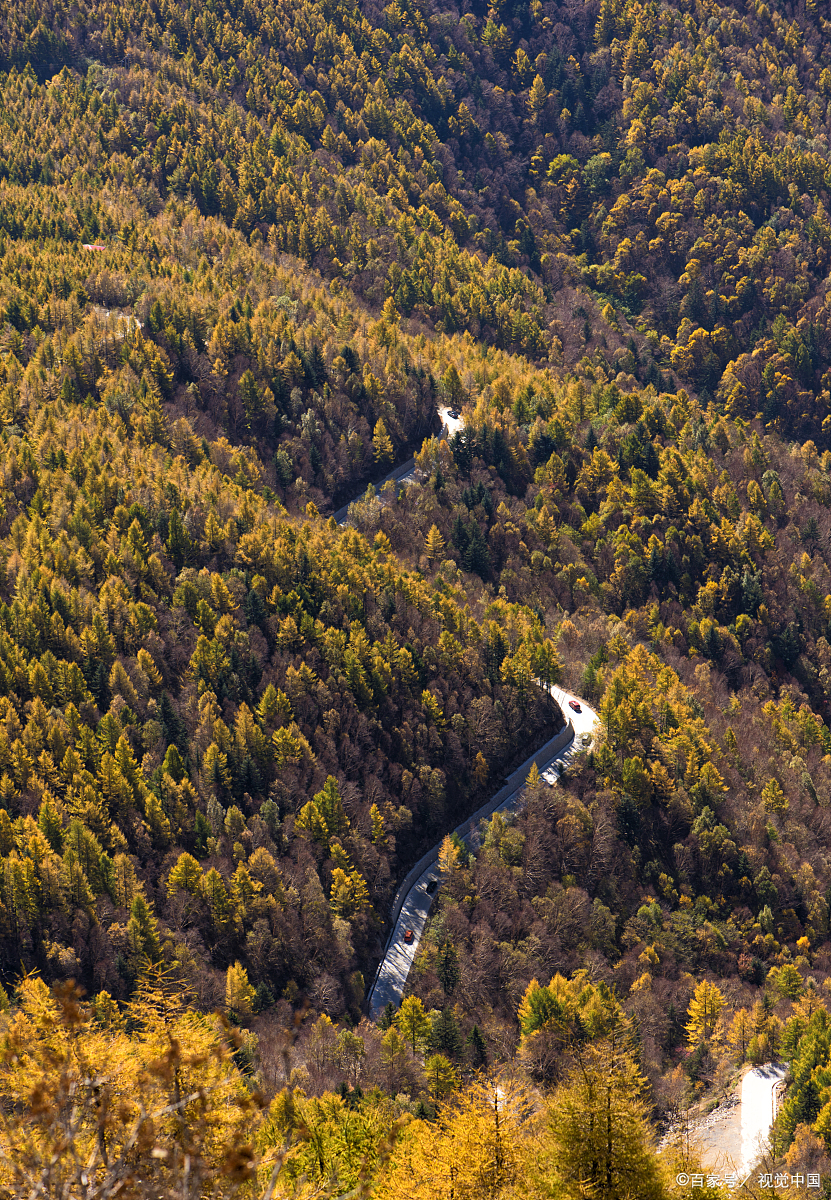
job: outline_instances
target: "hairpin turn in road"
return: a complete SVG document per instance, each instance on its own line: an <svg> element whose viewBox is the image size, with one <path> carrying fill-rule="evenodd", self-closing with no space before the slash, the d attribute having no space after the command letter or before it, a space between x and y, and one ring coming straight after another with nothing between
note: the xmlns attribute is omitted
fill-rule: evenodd
<svg viewBox="0 0 831 1200"><path fill-rule="evenodd" d="M385 952L369 991L367 1000L370 1017L377 1018L388 1003L400 1004L410 970L414 961L441 876L438 864L440 841L410 871L398 891L391 910L393 926ZM565 728L530 757L509 777L507 783L483 806L455 830L470 849L477 837L479 822L496 812L513 810L520 799L528 773L535 762L542 777L552 782L575 756L591 746L594 731L599 722L596 712L582 699L552 685L550 692L560 705L566 720Z"/></svg>

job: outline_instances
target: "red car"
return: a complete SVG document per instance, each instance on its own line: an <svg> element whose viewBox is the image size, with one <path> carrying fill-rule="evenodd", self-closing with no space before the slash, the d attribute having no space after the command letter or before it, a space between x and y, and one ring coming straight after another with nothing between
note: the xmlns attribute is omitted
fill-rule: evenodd
<svg viewBox="0 0 831 1200"><path fill-rule="evenodd" d="M569 700L569 707L576 712L579 713L582 711L581 706L578 702L574 700Z"/></svg>
<svg viewBox="0 0 831 1200"><path fill-rule="evenodd" d="M414 934L413 930L409 929L404 932L403 938L404 942L408 944L413 942Z"/></svg>

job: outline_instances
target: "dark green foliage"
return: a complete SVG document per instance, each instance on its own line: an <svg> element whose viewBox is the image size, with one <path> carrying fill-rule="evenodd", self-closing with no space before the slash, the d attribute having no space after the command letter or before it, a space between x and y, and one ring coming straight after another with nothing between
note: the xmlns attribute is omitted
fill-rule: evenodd
<svg viewBox="0 0 831 1200"><path fill-rule="evenodd" d="M437 955L435 969L440 982L446 995L450 995L458 985L460 978L460 973L457 954L451 942L447 941L440 946Z"/></svg>

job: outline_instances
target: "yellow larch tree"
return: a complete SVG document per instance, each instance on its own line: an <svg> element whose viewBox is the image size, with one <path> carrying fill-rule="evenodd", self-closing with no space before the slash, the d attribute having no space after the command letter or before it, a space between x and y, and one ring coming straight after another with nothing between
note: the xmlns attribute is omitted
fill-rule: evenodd
<svg viewBox="0 0 831 1200"><path fill-rule="evenodd" d="M19 986L12 1008L0 1014L0 1098L5 1112L0 1128L0 1191L3 1195L96 1196L140 1197L178 1193L186 1179L197 1195L204 1187L217 1197L232 1196L253 1173L255 1157L249 1138L258 1106L231 1056L241 1038L214 1017L201 1016L187 1008L188 996L155 969L142 980L132 1001L122 1012L104 991L87 1004L71 983L50 989L38 977L27 976Z"/></svg>
<svg viewBox="0 0 831 1200"><path fill-rule="evenodd" d="M606 1200L628 1200L636 1195L640 1200L664 1200L666 1193L654 1147L649 1118L649 1106L645 1098L646 1082L624 1037L615 1036L576 1049L575 1061L562 1085L552 1095L548 1108L551 1183L560 1186L556 1194L570 1198L602 1196Z"/></svg>
<svg viewBox="0 0 831 1200"><path fill-rule="evenodd" d="M725 1004L725 998L718 986L706 980L702 980L697 986L688 1007L688 1022L685 1026L690 1047L694 1048L700 1044L709 1042L716 1028L719 1016Z"/></svg>
<svg viewBox="0 0 831 1200"><path fill-rule="evenodd" d="M433 524L425 537L425 554L429 562L430 561L438 560L444 551L445 543L443 536L437 526Z"/></svg>
<svg viewBox="0 0 831 1200"><path fill-rule="evenodd" d="M386 1172L382 1175L377 1193L378 1200L445 1200L450 1196L458 1200L518 1200L531 1192L530 1161L524 1143L536 1130L529 1097L522 1087L508 1082L494 1082L481 1080L439 1107L436 1122L413 1121L400 1137Z"/></svg>

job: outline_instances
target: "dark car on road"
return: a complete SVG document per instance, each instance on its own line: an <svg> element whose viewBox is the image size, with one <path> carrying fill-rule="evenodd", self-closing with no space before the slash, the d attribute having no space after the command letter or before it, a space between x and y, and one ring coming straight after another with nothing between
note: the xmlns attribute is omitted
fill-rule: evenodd
<svg viewBox="0 0 831 1200"><path fill-rule="evenodd" d="M426 886L426 892L431 895L434 894L437 889L438 885L438 881L435 879L431 879Z"/></svg>

